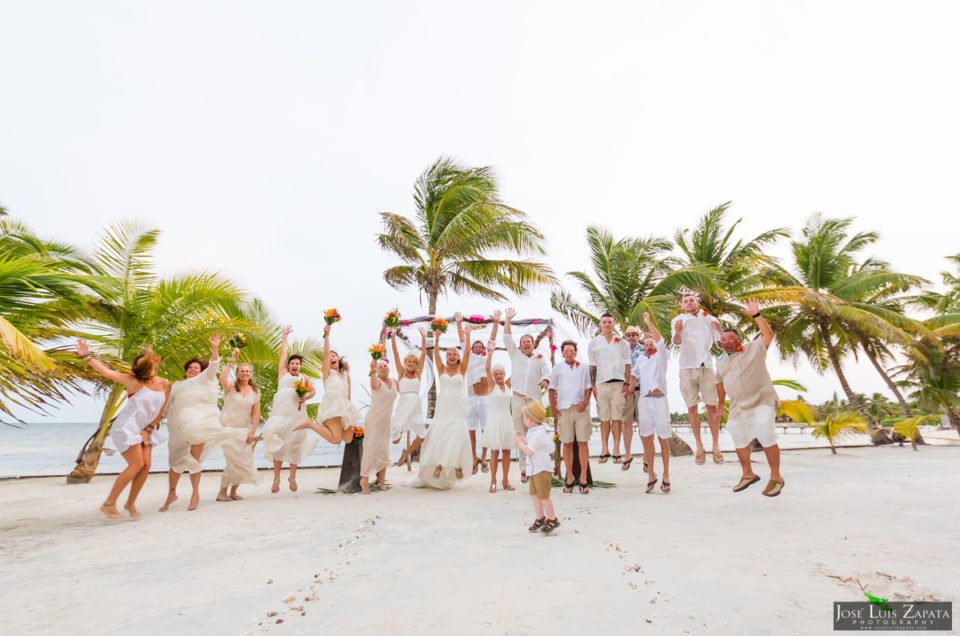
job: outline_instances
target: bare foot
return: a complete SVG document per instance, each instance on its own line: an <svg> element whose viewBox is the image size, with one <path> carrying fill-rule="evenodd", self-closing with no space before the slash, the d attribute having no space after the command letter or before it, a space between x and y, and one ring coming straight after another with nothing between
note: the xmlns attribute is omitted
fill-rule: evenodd
<svg viewBox="0 0 960 636"><path fill-rule="evenodd" d="M230 495L230 499L238 501L243 499L243 497L235 493L234 493Z"/></svg>
<svg viewBox="0 0 960 636"><path fill-rule="evenodd" d="M295 478L290 478L289 480L288 478L289 486L291 492L295 492L299 489L298 488Z"/></svg>
<svg viewBox="0 0 960 636"><path fill-rule="evenodd" d="M271 488L271 492L274 493L278 493L280 488L279 483L280 485L280 480L275 480Z"/></svg>
<svg viewBox="0 0 960 636"><path fill-rule="evenodd" d="M505 490L510 491L514 491L515 489L508 481L504 480L502 483L504 491Z"/></svg>
<svg viewBox="0 0 960 636"><path fill-rule="evenodd" d="M367 495L373 494L371 490L369 489L364 489L363 491L362 489L362 494Z"/></svg>
<svg viewBox="0 0 960 636"><path fill-rule="evenodd" d="M308 419L296 426L293 430L296 431L305 429L309 428L315 431L318 425L313 421Z"/></svg>
<svg viewBox="0 0 960 636"><path fill-rule="evenodd" d="M132 503L128 502L124 507L128 512L131 518L139 518L143 516L135 507Z"/></svg>
<svg viewBox="0 0 960 636"><path fill-rule="evenodd" d="M163 506L159 508L159 512L164 512L168 510L171 504L178 499L178 498L174 491L170 491L166 500Z"/></svg>
<svg viewBox="0 0 960 636"><path fill-rule="evenodd" d="M489 493L496 493L497 491L497 486L496 482L491 482L489 489Z"/></svg>
<svg viewBox="0 0 960 636"><path fill-rule="evenodd" d="M224 502L233 500L230 495L222 494L218 494L216 498L216 501Z"/></svg>
<svg viewBox="0 0 960 636"><path fill-rule="evenodd" d="M463 477L463 472L461 468L457 468L455 472L456 478L458 479L462 479Z"/></svg>
<svg viewBox="0 0 960 636"><path fill-rule="evenodd" d="M191 497L190 502L186 510L192 511L197 509L199 504L199 492L194 492Z"/></svg>
<svg viewBox="0 0 960 636"><path fill-rule="evenodd" d="M433 473L433 477L436 478L440 478L442 471L442 466L438 465L435 469Z"/></svg>
<svg viewBox="0 0 960 636"><path fill-rule="evenodd" d="M407 450L403 450L405 451L402 451L401 455L398 461L395 465L396 467L400 467L404 465L405 465L407 458L408 454Z"/></svg>
<svg viewBox="0 0 960 636"><path fill-rule="evenodd" d="M109 504L105 503L101 505L99 510L108 517L114 519L124 519L123 515L119 513L119 512L114 504Z"/></svg>

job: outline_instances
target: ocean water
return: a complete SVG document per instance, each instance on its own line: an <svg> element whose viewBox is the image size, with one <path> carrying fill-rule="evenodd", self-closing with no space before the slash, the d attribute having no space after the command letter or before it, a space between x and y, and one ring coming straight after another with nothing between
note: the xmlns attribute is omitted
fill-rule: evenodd
<svg viewBox="0 0 960 636"><path fill-rule="evenodd" d="M66 475L72 470L81 447L96 428L96 423L44 423L24 424L17 428L0 424L0 478ZM302 466L309 467L340 466L343 451L343 445L335 447L322 441ZM814 438L808 431L793 429L786 432L778 431L782 449L817 448L826 447L826 441ZM117 473L126 465L121 455L103 453L98 469L98 473ZM155 447L152 458L152 471L165 472L168 467L166 444ZM218 450L205 461L204 469L219 470L225 466L222 453ZM869 443L867 435L855 435L843 439L838 445L861 445ZM589 445L592 457L600 454L601 446L598 428L592 436ZM693 447L693 436L689 427L675 427L679 436ZM721 450L734 451L730 437L722 430L720 436ZM255 454L258 467L267 469L272 466L262 458L262 446L258 444ZM402 444L391 445L391 457L398 460ZM635 436L632 449L636 455L642 452L639 439ZM703 438L709 448L709 432L704 428ZM108 438L107 447L112 447Z"/></svg>

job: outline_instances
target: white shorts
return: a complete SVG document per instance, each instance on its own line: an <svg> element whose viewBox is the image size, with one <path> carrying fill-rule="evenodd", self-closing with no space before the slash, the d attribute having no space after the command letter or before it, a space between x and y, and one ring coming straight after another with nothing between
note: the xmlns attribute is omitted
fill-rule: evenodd
<svg viewBox="0 0 960 636"><path fill-rule="evenodd" d="M764 448L773 446L777 444L777 438L775 427L776 407L768 405L761 405L749 410L741 411L736 418L728 419L726 427L733 440L736 449L748 447L753 438L757 439Z"/></svg>
<svg viewBox="0 0 960 636"><path fill-rule="evenodd" d="M486 422L489 405L489 401L488 396L478 396L475 395L467 397L467 411L466 418L468 431L483 430Z"/></svg>
<svg viewBox="0 0 960 636"><path fill-rule="evenodd" d="M655 434L661 439L670 439L672 435L669 406L667 396L653 397L640 396L637 401L637 429L640 437L649 437Z"/></svg>

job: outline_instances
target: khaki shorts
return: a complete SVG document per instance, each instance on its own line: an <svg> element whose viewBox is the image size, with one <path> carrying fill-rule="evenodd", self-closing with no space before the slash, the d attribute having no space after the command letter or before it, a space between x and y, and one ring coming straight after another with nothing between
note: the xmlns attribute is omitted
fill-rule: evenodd
<svg viewBox="0 0 960 636"><path fill-rule="evenodd" d="M624 382L609 382L599 383L596 385L597 393L598 414L601 422L618 421L622 420L625 405L625 396L623 392Z"/></svg>
<svg viewBox="0 0 960 636"><path fill-rule="evenodd" d="M529 493L534 496L542 500L550 498L550 494L552 478L552 473L548 471L543 471L532 476L529 481Z"/></svg>
<svg viewBox="0 0 960 636"><path fill-rule="evenodd" d="M637 408L638 394L635 390L630 396L625 398L625 404L623 413L622 422L627 423L633 423L637 422Z"/></svg>
<svg viewBox="0 0 960 636"><path fill-rule="evenodd" d="M557 423L558 431L561 443L566 444L573 443L576 435L576 441L580 443L586 443L590 438L592 431L592 423L590 417L589 407L582 412L577 412L576 406L571 406L560 411Z"/></svg>
<svg viewBox="0 0 960 636"><path fill-rule="evenodd" d="M704 366L692 369L680 369L680 389L687 408L698 406L700 401L709 406L716 406L718 399L716 387L716 378L714 370Z"/></svg>
<svg viewBox="0 0 960 636"><path fill-rule="evenodd" d="M729 418L726 426L727 430L734 442L735 448L740 449L748 447L751 441L755 437L765 449L777 444L777 436L775 428L776 406L760 405L751 409L741 411L736 418Z"/></svg>

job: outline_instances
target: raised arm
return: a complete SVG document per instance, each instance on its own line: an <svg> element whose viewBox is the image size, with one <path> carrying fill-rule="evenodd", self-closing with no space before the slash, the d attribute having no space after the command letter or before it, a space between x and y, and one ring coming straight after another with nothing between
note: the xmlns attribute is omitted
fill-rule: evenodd
<svg viewBox="0 0 960 636"><path fill-rule="evenodd" d="M330 371L330 361L329 363L330 345L329 338L331 326L330 324L325 324L323 332L323 352L322 375L324 381L328 378Z"/></svg>
<svg viewBox="0 0 960 636"><path fill-rule="evenodd" d="M505 347L512 360L517 353L518 349L515 342L513 341L511 320L516 316L516 310L513 308L508 308L505 313L504 338Z"/></svg>
<svg viewBox="0 0 960 636"><path fill-rule="evenodd" d="M456 322L459 340L461 344L465 342L465 334L463 328L462 320L463 320L461 312L456 312L454 317Z"/></svg>
<svg viewBox="0 0 960 636"><path fill-rule="evenodd" d="M230 385L229 380L230 374L236 364L236 361L239 354L239 349L234 348L231 354L231 358L226 364L220 374L219 379L220 384L225 394L230 390Z"/></svg>
<svg viewBox="0 0 960 636"><path fill-rule="evenodd" d="M463 344L463 350L461 354L460 374L465 376L467 372L469 364L469 358L471 354L471 340L470 335L473 328L472 325L467 325L464 329L464 334L465 340Z"/></svg>
<svg viewBox="0 0 960 636"><path fill-rule="evenodd" d="M211 348L211 354L207 368L204 372L210 381L216 381L220 358L219 357L219 346L222 341L222 336L219 334L213 334L209 341Z"/></svg>
<svg viewBox="0 0 960 636"><path fill-rule="evenodd" d="M403 378L405 373L403 365L399 355L398 348L396 342L396 331L394 328L391 332L390 337L393 357L395 366L397 370L399 378Z"/></svg>
<svg viewBox="0 0 960 636"><path fill-rule="evenodd" d="M496 384L492 375L492 363L493 353L495 350L495 345L488 345L487 350L487 359L485 364L486 374L489 383L491 387Z"/></svg>
<svg viewBox="0 0 960 636"><path fill-rule="evenodd" d="M499 310L493 312L492 317L493 324L490 339L495 345L498 332L500 326L500 322L502 314Z"/></svg>
<svg viewBox="0 0 960 636"><path fill-rule="evenodd" d="M445 366L441 360L440 351L439 341L440 333L439 331L434 331L434 339L433 352L437 375L443 373Z"/></svg>
<svg viewBox="0 0 960 636"><path fill-rule="evenodd" d="M116 383L124 385L129 394L137 391L143 384L131 374L116 371L100 361L90 353L88 343L83 339L78 339L76 347L77 353L93 370L106 379Z"/></svg>
<svg viewBox="0 0 960 636"><path fill-rule="evenodd" d="M644 321L647 327L647 331L655 342L659 342L662 340L662 336L656 326L653 322L649 313L645 312L643 316Z"/></svg>
<svg viewBox="0 0 960 636"><path fill-rule="evenodd" d="M745 304L745 313L753 318L760 331L762 340L765 348L769 348L773 338L773 333L770 327L761 314L759 304L756 300L750 299Z"/></svg>
<svg viewBox="0 0 960 636"><path fill-rule="evenodd" d="M425 364L427 353L427 342L426 331L423 327L419 329L421 336L421 344L420 357L418 361L417 374L418 379L421 378L423 368Z"/></svg>
<svg viewBox="0 0 960 636"><path fill-rule="evenodd" d="M281 350L278 371L278 378L281 378L288 373L287 369L288 343L288 337L292 330L292 325L288 325L282 328Z"/></svg>

